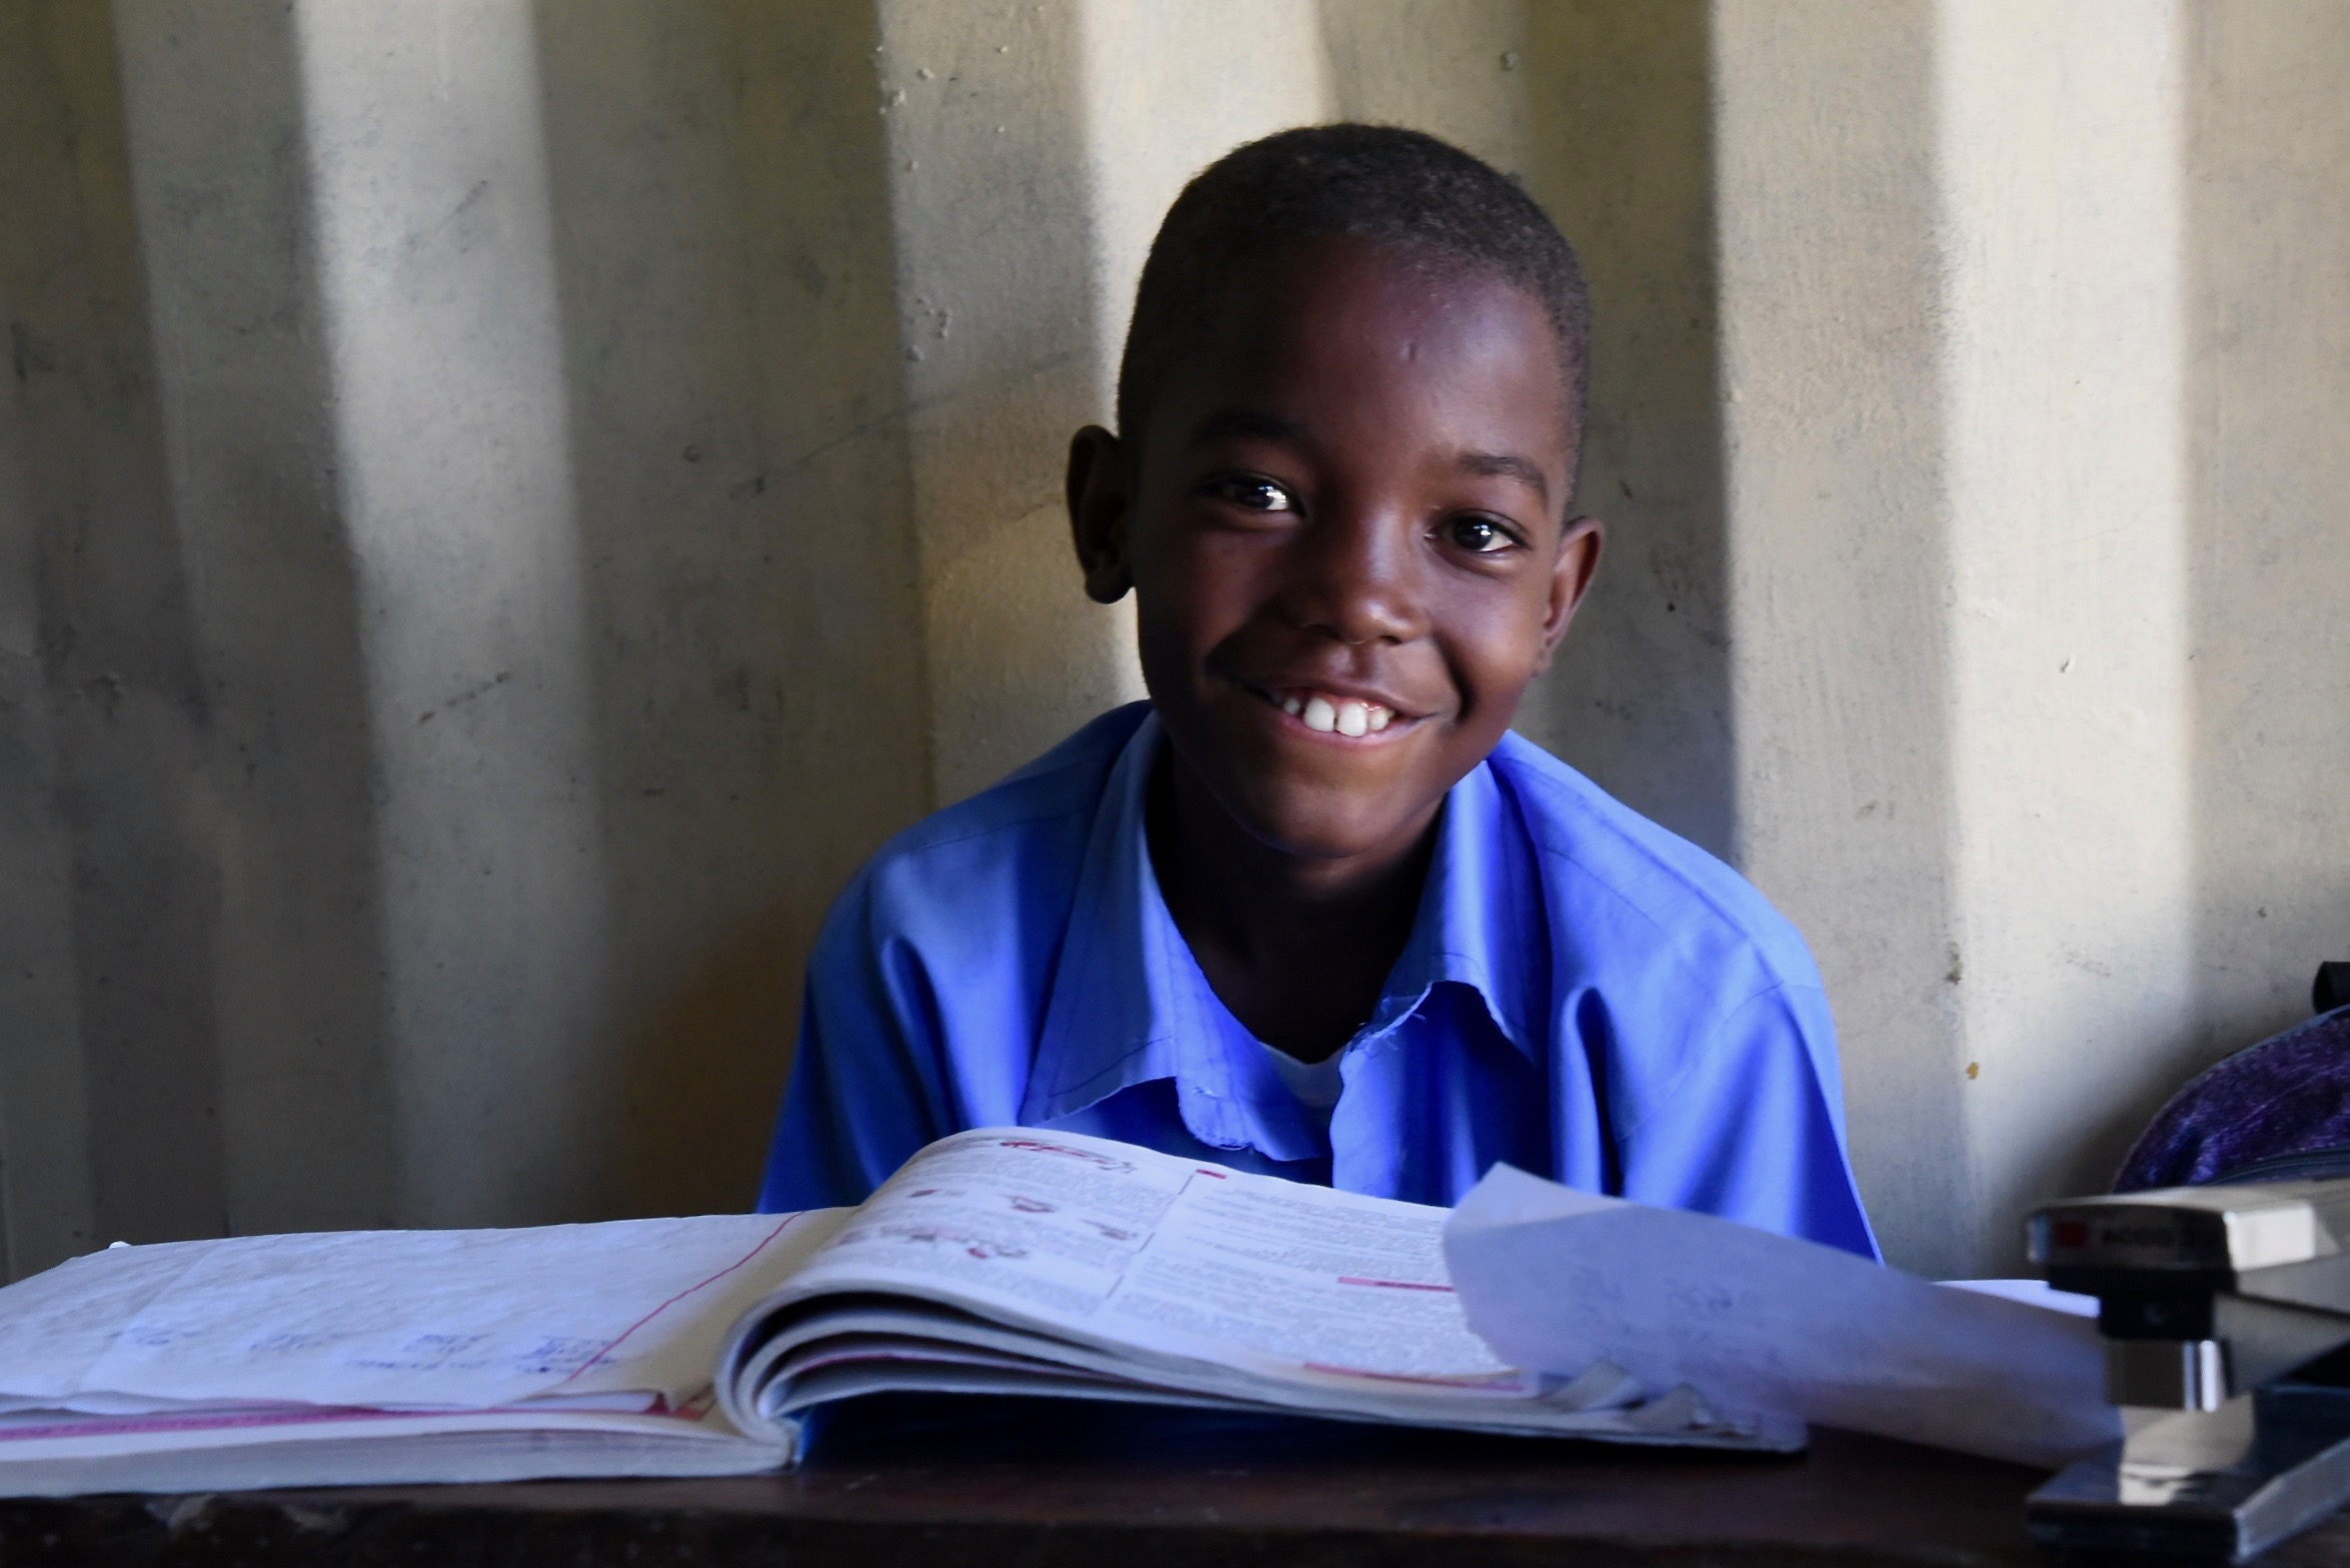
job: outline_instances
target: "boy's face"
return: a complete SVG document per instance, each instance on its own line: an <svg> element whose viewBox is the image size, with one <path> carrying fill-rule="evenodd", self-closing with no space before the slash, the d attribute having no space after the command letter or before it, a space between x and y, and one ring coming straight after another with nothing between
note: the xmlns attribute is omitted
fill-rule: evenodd
<svg viewBox="0 0 2350 1568"><path fill-rule="evenodd" d="M1095 428L1074 443L1069 498L1090 594L1107 603L1136 590L1143 674L1174 748L1223 809L1268 847L1315 859L1383 858L1415 843L1449 787L1492 751L1564 631L1598 559L1598 526L1585 518L1561 527L1574 457L1554 334L1538 301L1481 270L1413 264L1390 251L1342 238L1288 247L1238 281L1213 326L1160 385L1137 453Z"/></svg>

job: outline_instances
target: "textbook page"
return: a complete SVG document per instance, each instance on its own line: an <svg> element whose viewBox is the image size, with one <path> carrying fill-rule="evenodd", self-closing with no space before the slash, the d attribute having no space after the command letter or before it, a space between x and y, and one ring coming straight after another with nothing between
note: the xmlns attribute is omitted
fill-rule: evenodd
<svg viewBox="0 0 2350 1568"><path fill-rule="evenodd" d="M652 1410L684 1403L709 1384L718 1348L739 1312L778 1283L837 1223L840 1210L798 1215L733 1215L505 1230L363 1232L283 1235L104 1249L0 1290L0 1411L39 1408L121 1416L207 1403L354 1406L382 1409L481 1409L541 1398L584 1409Z"/></svg>
<svg viewBox="0 0 2350 1568"><path fill-rule="evenodd" d="M2102 1346L2093 1323L2062 1303L2032 1304L1988 1291L1940 1286L1831 1248L1696 1213L1661 1209L1573 1190L1502 1164L1470 1191L1446 1226L1444 1243L1468 1322L1499 1352L1526 1365L1568 1375L1602 1357L1655 1389L1690 1381L1723 1404L1790 1413L1820 1423L2053 1468L2118 1439L2118 1415L2104 1399Z"/></svg>
<svg viewBox="0 0 2350 1568"><path fill-rule="evenodd" d="M996 1129L957 1135L918 1154L852 1217L791 1283L791 1295L892 1287L1000 1307L1032 1320L1185 1354L1209 1347L1215 1359L1261 1375L1317 1370L1426 1381L1431 1386L1521 1392L1526 1382L1466 1330L1446 1280L1440 1240L1442 1212L1256 1177L1106 1140L1023 1129Z"/></svg>
<svg viewBox="0 0 2350 1568"><path fill-rule="evenodd" d="M1618 1375L1571 1381L1521 1372L1496 1357L1465 1323L1445 1270L1441 1210L1250 1175L1101 1139L1029 1129L981 1129L944 1140L911 1159L791 1280L783 1300L891 1290L977 1311L1112 1353L1083 1360L1169 1385L1293 1407L1474 1423L1481 1405L1495 1423L1573 1430L1630 1385ZM1696 1401L1671 1406L1680 1429L1708 1426L1713 1418ZM1800 1444L1799 1427L1783 1420L1761 1437L1772 1447ZM1640 1429L1636 1418L1614 1415L1610 1432ZM1753 1424L1714 1438L1757 1439Z"/></svg>

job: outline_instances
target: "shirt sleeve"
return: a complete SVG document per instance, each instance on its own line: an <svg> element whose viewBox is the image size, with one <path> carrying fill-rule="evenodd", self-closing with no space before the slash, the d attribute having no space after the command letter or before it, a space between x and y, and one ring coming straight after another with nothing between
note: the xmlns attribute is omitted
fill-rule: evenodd
<svg viewBox="0 0 2350 1568"><path fill-rule="evenodd" d="M811 957L796 1057L769 1153L758 1208L767 1213L860 1203L911 1155L946 1132L936 1068L937 1011L920 957L906 943L875 931L869 883L860 880L833 911Z"/></svg>
<svg viewBox="0 0 2350 1568"><path fill-rule="evenodd" d="M1682 1079L1656 1110L1622 1137L1624 1197L1655 1205L1699 1210L1776 1232L1835 1246L1874 1260L1880 1258L1846 1155L1834 1031L1824 993L1809 985L1781 985L1753 996L1722 1018Z"/></svg>

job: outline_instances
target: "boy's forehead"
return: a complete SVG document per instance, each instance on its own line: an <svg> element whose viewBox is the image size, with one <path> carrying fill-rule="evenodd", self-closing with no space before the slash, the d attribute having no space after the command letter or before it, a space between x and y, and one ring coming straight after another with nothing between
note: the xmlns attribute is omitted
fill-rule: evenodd
<svg viewBox="0 0 2350 1568"><path fill-rule="evenodd" d="M1541 303L1487 270L1388 252L1343 241L1297 247L1237 272L1169 379L1151 437L1185 441L1231 434L1283 435L1284 431L1235 429L1249 416L1289 427L1285 435L1330 437L1362 424L1400 440L1399 418L1427 437L1516 450L1545 469L1565 468L1572 441L1556 338Z"/></svg>
<svg viewBox="0 0 2350 1568"><path fill-rule="evenodd" d="M1458 335L1504 325L1512 349L1531 348L1547 355L1555 345L1540 303L1489 270L1443 258L1404 253L1358 241L1333 239L1295 245L1235 270L1218 293L1199 341L1203 348L1277 346L1292 351L1380 345L1398 333ZM1526 326L1540 322L1534 343L1524 343Z"/></svg>

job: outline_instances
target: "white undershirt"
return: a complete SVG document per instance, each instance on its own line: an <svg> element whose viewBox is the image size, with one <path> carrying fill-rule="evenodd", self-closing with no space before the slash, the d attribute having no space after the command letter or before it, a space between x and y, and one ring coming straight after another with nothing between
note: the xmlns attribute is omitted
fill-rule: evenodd
<svg viewBox="0 0 2350 1568"><path fill-rule="evenodd" d="M1287 1088L1299 1103L1326 1121L1328 1112L1338 1099L1342 1088L1341 1063L1347 1051L1340 1049L1318 1064L1303 1062L1259 1040L1258 1044Z"/></svg>

